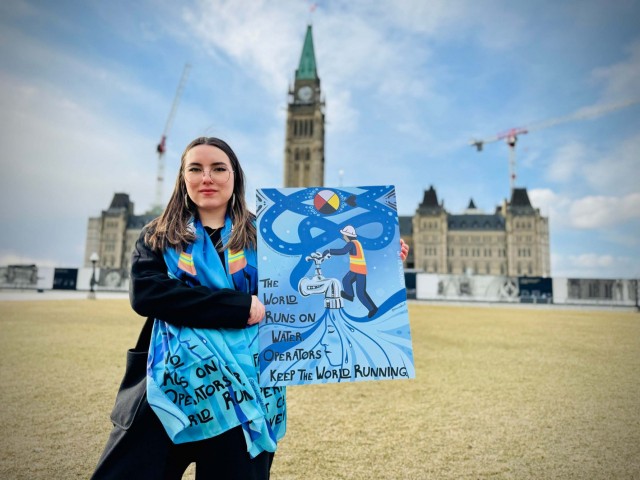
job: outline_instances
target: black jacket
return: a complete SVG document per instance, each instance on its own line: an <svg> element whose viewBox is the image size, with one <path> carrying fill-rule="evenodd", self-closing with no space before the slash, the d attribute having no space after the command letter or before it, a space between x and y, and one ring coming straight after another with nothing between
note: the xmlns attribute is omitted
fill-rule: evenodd
<svg viewBox="0 0 640 480"><path fill-rule="evenodd" d="M130 292L130 302L135 312L142 316L148 317L144 329L149 329L155 317L178 326L187 326L197 328L246 328L251 302L251 294L228 289L214 291L204 286L189 287L178 280L169 277L164 259L161 253L153 250L144 242L145 229L143 229L132 254Z"/></svg>

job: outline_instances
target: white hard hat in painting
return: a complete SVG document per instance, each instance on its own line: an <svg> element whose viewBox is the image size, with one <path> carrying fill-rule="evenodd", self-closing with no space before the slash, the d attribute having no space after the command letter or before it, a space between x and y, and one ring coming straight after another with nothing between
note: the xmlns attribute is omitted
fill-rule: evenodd
<svg viewBox="0 0 640 480"><path fill-rule="evenodd" d="M349 237L356 238L357 236L354 226L348 225L339 231L341 232L340 233Z"/></svg>

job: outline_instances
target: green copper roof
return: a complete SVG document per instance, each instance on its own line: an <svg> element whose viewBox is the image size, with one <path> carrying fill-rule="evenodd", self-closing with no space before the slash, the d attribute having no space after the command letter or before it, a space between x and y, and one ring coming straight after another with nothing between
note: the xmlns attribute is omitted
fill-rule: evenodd
<svg viewBox="0 0 640 480"><path fill-rule="evenodd" d="M298 68L295 76L296 80L311 79L317 79L316 63L315 58L312 35L312 28L310 24L307 28L306 35Z"/></svg>

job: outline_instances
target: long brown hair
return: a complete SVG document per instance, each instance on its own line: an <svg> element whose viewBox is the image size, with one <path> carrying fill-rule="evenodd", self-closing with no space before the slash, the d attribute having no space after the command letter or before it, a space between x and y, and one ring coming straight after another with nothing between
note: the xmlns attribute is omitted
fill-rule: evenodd
<svg viewBox="0 0 640 480"><path fill-rule="evenodd" d="M152 249L161 251L171 247L181 251L186 244L193 242L195 238L194 234L188 227L189 220L198 214L196 205L192 202L187 193L184 177L185 157L190 150L199 145L209 145L220 149L227 155L231 163L231 167L234 172L234 185L232 198L227 205L227 214L231 219L233 226L230 238L224 239L225 247L233 251L238 251L245 248L256 248L256 238L255 215L248 210L245 199L245 176L235 153L225 141L214 137L199 137L189 143L182 154L180 169L177 176L173 192L163 213L147 225L145 241Z"/></svg>

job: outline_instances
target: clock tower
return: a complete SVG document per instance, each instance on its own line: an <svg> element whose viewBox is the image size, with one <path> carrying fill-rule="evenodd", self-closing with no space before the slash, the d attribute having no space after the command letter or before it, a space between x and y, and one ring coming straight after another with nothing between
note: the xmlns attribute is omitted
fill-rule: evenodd
<svg viewBox="0 0 640 480"><path fill-rule="evenodd" d="M321 96L320 81L317 72L312 35L312 26L308 25L299 64L295 74L293 88L289 88L287 119L286 128L284 182L284 187L300 187L323 186L324 182L324 139L325 129L324 100Z"/></svg>

